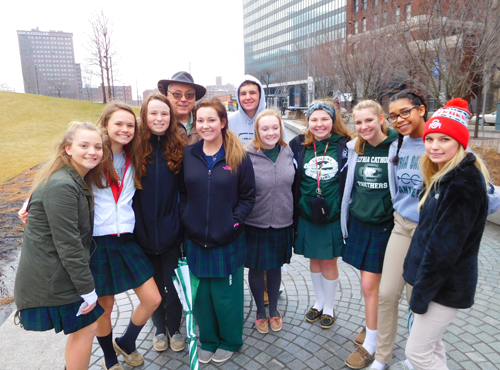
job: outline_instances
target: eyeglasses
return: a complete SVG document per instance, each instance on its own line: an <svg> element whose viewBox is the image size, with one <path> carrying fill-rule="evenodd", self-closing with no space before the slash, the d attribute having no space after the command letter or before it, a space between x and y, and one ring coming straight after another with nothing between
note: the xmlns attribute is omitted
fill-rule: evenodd
<svg viewBox="0 0 500 370"><path fill-rule="evenodd" d="M416 105L411 108L401 111L399 114L390 116L387 118L390 123L393 124L397 122L399 117L400 117L403 119L409 118L411 114L411 110L412 110L419 107L419 105Z"/></svg>
<svg viewBox="0 0 500 370"><path fill-rule="evenodd" d="M175 100L180 100L184 94L186 100L193 100L195 97L195 93L193 92L181 93L183 92L175 92L167 91L173 96Z"/></svg>

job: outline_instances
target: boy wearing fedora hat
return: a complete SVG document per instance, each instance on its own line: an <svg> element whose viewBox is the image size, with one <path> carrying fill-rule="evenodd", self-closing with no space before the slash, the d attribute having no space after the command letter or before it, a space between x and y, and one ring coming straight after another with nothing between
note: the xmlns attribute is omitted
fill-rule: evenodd
<svg viewBox="0 0 500 370"><path fill-rule="evenodd" d="M196 130L196 125L193 125L193 116L192 111L194 108L196 101L202 99L206 92L206 89L202 86L194 83L194 79L188 72L181 71L174 74L170 80L160 80L158 83L158 88L160 92L167 96L172 105L174 113L185 129L187 136L187 144L189 145L199 141L201 139Z"/></svg>

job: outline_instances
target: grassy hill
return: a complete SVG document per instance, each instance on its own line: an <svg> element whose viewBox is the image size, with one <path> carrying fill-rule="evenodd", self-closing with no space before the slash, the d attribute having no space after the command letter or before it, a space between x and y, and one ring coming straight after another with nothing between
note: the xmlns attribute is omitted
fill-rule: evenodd
<svg viewBox="0 0 500 370"><path fill-rule="evenodd" d="M84 121L96 123L104 108L104 104L57 98L28 94L15 93L0 91L0 183L5 181L44 161L53 151L56 143L71 121Z"/></svg>

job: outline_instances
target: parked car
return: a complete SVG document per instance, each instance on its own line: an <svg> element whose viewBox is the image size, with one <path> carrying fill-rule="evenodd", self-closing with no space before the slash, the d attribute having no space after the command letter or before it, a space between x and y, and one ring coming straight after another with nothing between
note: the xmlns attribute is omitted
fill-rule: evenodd
<svg viewBox="0 0 500 370"><path fill-rule="evenodd" d="M484 115L484 119L485 125L495 125L496 121L497 113L495 110L494 112L487 114ZM476 119L477 115L475 115L475 116L471 118L470 123L475 123L477 118Z"/></svg>

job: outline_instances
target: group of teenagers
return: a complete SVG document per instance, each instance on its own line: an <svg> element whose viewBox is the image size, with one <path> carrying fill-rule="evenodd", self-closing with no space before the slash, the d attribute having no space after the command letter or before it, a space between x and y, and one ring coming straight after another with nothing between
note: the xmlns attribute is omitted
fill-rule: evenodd
<svg viewBox="0 0 500 370"><path fill-rule="evenodd" d="M306 111L307 129L288 144L280 114L265 108L265 93L258 79L246 75L237 92L239 110L228 117L224 104L214 98L198 102L207 91L184 71L158 83L159 92L145 98L138 120L130 107L120 102L109 102L97 124L72 123L52 156L37 173L28 201L18 214L26 224L15 286L16 317L26 330L51 330L69 334L65 353L66 369L88 369L95 335L104 355L102 369L122 370L118 354L131 366L140 366L145 359L135 346L138 335L151 316L155 329L152 345L156 351L183 351L186 342L180 332L182 307L172 281L179 258L185 255L191 273L200 280L193 309L201 345L197 355L200 363L227 361L243 344L244 267L248 267L248 282L256 305L255 328L262 334L283 329L283 317L277 306L283 265L291 262L292 251L310 259L310 272L316 300L304 319L329 330L336 321L335 298L339 283L338 256L360 271L367 324L354 339L357 348L344 362L351 368L385 369L391 360L397 332L398 306L405 285L413 321L406 349L407 360L391 365L391 369L447 369L442 335L459 310L472 306L478 274L478 250L487 215L498 208L498 195L489 184L489 175L482 161L467 149L469 139L467 102L454 98L428 120L425 100L417 93L407 89L390 97L388 120L377 101L363 100L352 109L357 137L353 139L332 100L315 100ZM139 300L124 334L113 338L111 317L115 295L133 289ZM264 297L267 292L269 306L267 312Z"/></svg>

